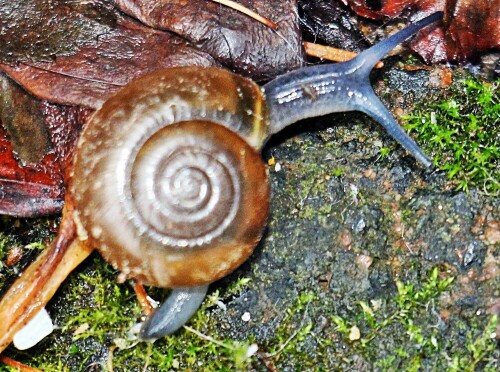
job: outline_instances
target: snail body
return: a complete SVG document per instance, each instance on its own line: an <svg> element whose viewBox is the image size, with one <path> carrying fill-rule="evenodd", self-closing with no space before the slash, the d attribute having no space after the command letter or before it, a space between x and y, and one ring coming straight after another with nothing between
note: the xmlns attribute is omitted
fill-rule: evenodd
<svg viewBox="0 0 500 372"><path fill-rule="evenodd" d="M156 71L129 84L107 101L93 116L81 136L75 156L70 194L74 199L75 215L81 239L98 248L104 257L124 273L147 284L163 287L180 287L206 284L225 276L246 260L261 237L267 216L269 188L265 167L260 158L260 150L270 136L300 119L322 115L332 112L358 110L366 112L385 126L389 133L427 167L431 162L403 131L374 93L369 83L369 74L374 64L395 46L421 28L440 17L438 13L412 25L365 51L349 62L303 68L281 76L261 88L250 80L225 70L216 68L180 67Z"/></svg>
<svg viewBox="0 0 500 372"><path fill-rule="evenodd" d="M180 67L157 71L131 83L111 98L95 113L81 136L75 157L70 193L74 200L76 222L81 240L99 249L103 256L125 275L154 286L176 288L173 294L157 312L147 320L139 335L146 340L174 332L196 311L206 292L208 284L230 273L249 257L262 235L267 217L269 202L269 185L265 167L260 158L260 150L270 136L298 120L334 112L358 110L367 113L381 123L387 131L424 165L429 166L431 162L411 138L406 135L372 90L369 80L370 69L391 49L426 25L440 18L442 14L436 13L408 27L365 51L352 60L345 63L307 67L282 75L261 88L250 80L222 69L210 68Z"/></svg>
<svg viewBox="0 0 500 372"><path fill-rule="evenodd" d="M157 338L175 331L194 313L203 300L208 284L230 273L249 257L262 235L267 217L269 202L269 185L264 164L260 158L260 150L270 136L298 120L334 112L359 110L369 114L383 125L387 131L424 165L429 166L431 162L411 138L406 135L372 90L369 79L370 70L390 50L423 27L440 18L442 14L436 13L402 30L365 51L352 60L344 63L307 67L282 75L261 88L250 80L218 68L181 67L156 71L129 84L111 98L95 113L82 134L76 151L70 192L75 208L75 220L81 240L99 249L103 256L125 275L154 286L175 288L173 294L160 309L147 320L139 335L144 339Z"/></svg>

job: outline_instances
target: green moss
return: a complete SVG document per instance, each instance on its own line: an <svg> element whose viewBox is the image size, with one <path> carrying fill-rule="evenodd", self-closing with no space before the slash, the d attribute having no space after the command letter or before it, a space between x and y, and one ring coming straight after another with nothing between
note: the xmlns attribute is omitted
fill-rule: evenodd
<svg viewBox="0 0 500 372"><path fill-rule="evenodd" d="M498 93L500 79L493 83L489 83L470 78L466 78L455 83L447 93L426 98L411 115L404 117L405 129L416 137L417 142L423 145L424 149L433 157L435 165L445 172L459 190L467 191L472 187L478 188L488 194L499 195L500 191L500 103Z"/></svg>
<svg viewBox="0 0 500 372"><path fill-rule="evenodd" d="M498 361L490 357L497 346L496 337L496 329L499 323L498 317L497 315L493 315L482 332L476 336L473 332L467 332L467 341L465 349L461 355L455 355L450 363L449 368L450 371L475 371L480 364L483 371L496 371L498 367Z"/></svg>
<svg viewBox="0 0 500 372"><path fill-rule="evenodd" d="M387 157L393 150L393 148L389 147L381 147L379 151L380 153L381 159L383 159Z"/></svg>
<svg viewBox="0 0 500 372"><path fill-rule="evenodd" d="M324 195L327 191L329 177L340 177L344 170L340 167L331 170L326 164L318 164L314 166L310 166L310 164L304 164L299 161L296 165L298 173L301 174L300 188L292 192L298 193L299 203L296 204L296 208L298 212L299 217L306 219L319 218L330 214L332 208L331 204L318 206L305 204L305 201L315 197Z"/></svg>
<svg viewBox="0 0 500 372"><path fill-rule="evenodd" d="M301 343L304 342L305 336L311 331L312 325L311 321L306 323L301 322L299 329L295 329L291 326L296 323L297 319L294 318L298 317L305 320L304 313L306 312L309 305L315 298L314 294L310 293L304 293L298 297L295 304L286 311L286 315L282 321L280 326L277 330L273 344L268 346L269 353L272 357L276 357L280 353L297 353ZM295 322L291 322L292 318Z"/></svg>
<svg viewBox="0 0 500 372"><path fill-rule="evenodd" d="M436 313L434 300L450 288L454 277L448 277L436 267L430 272L426 281L418 288L414 285L397 281L398 294L384 304L373 300L371 304L360 302L360 311L350 316L348 321L345 317L333 316L332 320L336 325L336 330L347 339L353 326L358 326L361 330L362 337L358 340L351 340L352 351L365 356L369 360L377 360L373 366L385 371L393 371L401 368L406 371L417 371L424 368L424 360L434 360L436 370L462 370L473 371L481 363L484 368L497 366L494 362L494 351L496 347L496 336L495 331L498 324L498 316L492 316L482 331L480 324L468 330L466 347L457 347L464 352L453 351L454 357L448 357L449 342L437 323L437 317L423 315L431 309ZM387 342L391 343L390 334L400 333L398 341L400 345L387 352L381 354L379 347Z"/></svg>
<svg viewBox="0 0 500 372"><path fill-rule="evenodd" d="M112 363L116 370L143 370L147 366L149 370L157 370L161 371L171 369L199 369L201 365L205 370L228 370L245 369L251 360L249 353L251 343L234 341L218 340L214 335L206 336L200 331L203 337L186 330L172 336L158 341L154 344L142 342L119 341L120 347L115 349L112 355ZM194 319L191 323L193 328L200 329L205 328L197 324L201 319Z"/></svg>
<svg viewBox="0 0 500 372"><path fill-rule="evenodd" d="M113 279L114 274L109 267L96 257L93 263L99 268L89 273L79 273L79 282L86 285L71 285L71 289L67 295L69 301L75 301L85 297L87 306L80 308L78 312L69 318L64 327L64 331L75 332L72 340L84 339L90 337L97 339L101 343L113 336L113 334L120 335L126 333L141 316L141 311L133 291L129 285L119 285ZM73 352L77 352L78 347L72 344Z"/></svg>
<svg viewBox="0 0 500 372"><path fill-rule="evenodd" d="M73 279L66 286L64 293L65 301L74 303L85 297L85 305L78 308L77 312L68 314L64 332L72 336L68 344L64 346L60 344L49 347L42 358L34 358L33 363L46 371L65 370L69 366L80 365L82 369L91 363L91 357L105 370L126 371L142 370L161 371L169 369L197 369L201 364L208 370L226 370L245 369L251 359L251 340L247 342L219 339L216 331L214 331L208 315L217 302L242 291L250 281L247 277L234 282L221 297L218 290L211 293L195 316L189 321L189 326L196 330L196 334L187 329L182 330L171 336L157 341L153 344L139 341L131 330L141 319L141 312L132 289L128 284L118 285L114 279L117 273L108 265L104 263L96 256L94 260L94 268L78 274L77 280ZM61 349L66 349L68 354L64 361L59 358L53 358L49 355L60 355ZM166 293L157 289L151 289L150 293L158 299ZM102 345L110 345L105 348L103 356Z"/></svg>
<svg viewBox="0 0 500 372"><path fill-rule="evenodd" d="M66 321L65 331L74 332L70 352L76 355L88 353L86 346L89 341L110 346L104 359L99 362L106 369L113 367L115 371L136 370L156 370L160 371L170 369L197 369L201 365L210 370L225 370L244 369L251 360L250 349L251 341L243 342L219 339L209 319L209 313L218 301L241 292L251 281L246 277L234 282L225 292L222 297L217 289L209 295L200 309L188 324L191 328L182 330L171 336L157 341L153 344L137 340L135 335L131 331L141 318L141 312L130 285L117 285L112 278L116 273L108 266L96 258L95 266L105 266L91 272L79 274L86 286L71 287L69 296L75 299L85 295L89 303ZM155 293L157 298L165 295L163 291L151 289L150 293ZM45 370L53 370L54 366L47 363ZM82 360L81 365L88 364L89 360ZM189 330L196 329L196 334Z"/></svg>
<svg viewBox="0 0 500 372"><path fill-rule="evenodd" d="M186 329L153 343L139 342L128 332L142 317L132 290L128 284L118 285L116 281L117 272L95 255L88 265L72 275L62 288L61 294L54 305L58 310L55 323L65 325L64 331L57 330L45 342L39 352L15 353L9 348L8 355L46 371L70 371L83 370L92 364L99 365L100 370L133 371L147 370L158 371L173 369L218 371L262 369L264 361L278 368L324 370L349 368L364 360L367 366L374 366L383 370L416 370L428 368L430 362L435 370L462 370L474 366L492 370L495 356L495 340L492 335L499 320L493 316L486 325L479 318L476 323L458 323L464 328L464 344L455 345L457 338L447 339L450 334L437 327L438 298L453 287L453 276L436 268L419 276L419 264L407 266L418 278L411 283L397 279L397 294L391 298L377 298L359 301L356 306L345 308L335 305L335 300L323 297L321 291L307 292L290 299L288 309L276 324L274 334L265 341L255 340L251 337L234 339L220 328L221 324L214 319L218 301L226 302L245 291L253 284L249 278L234 279L229 286L212 291L189 324L198 334ZM360 330L361 338L352 340L348 337L354 325ZM328 317L331 323L318 328L321 315ZM159 290L149 290L153 297L160 299L165 293ZM457 323L450 323L450 328L458 328ZM257 343L260 351L255 355Z"/></svg>
<svg viewBox="0 0 500 372"><path fill-rule="evenodd" d="M57 224L54 219L49 218L31 219L18 219L6 216L0 216L0 295L8 288L4 285L10 285L18 272L22 272L27 265L45 248L47 242L54 236L54 232ZM12 259L10 263L7 264L9 253L14 248L17 250L16 259Z"/></svg>

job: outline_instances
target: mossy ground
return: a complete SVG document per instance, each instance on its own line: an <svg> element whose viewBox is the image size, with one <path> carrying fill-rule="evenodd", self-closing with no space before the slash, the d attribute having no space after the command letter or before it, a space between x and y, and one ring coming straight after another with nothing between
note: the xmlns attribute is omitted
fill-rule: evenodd
<svg viewBox="0 0 500 372"><path fill-rule="evenodd" d="M274 159L269 168L273 196L269 226L261 243L250 260L229 277L211 286L209 297L189 324L198 334L186 329L153 344L135 341L129 331L143 318L130 284L116 284L117 274L96 253L71 275L47 307L58 329L33 349L23 353L10 348L4 354L45 371L283 370L450 370L498 370L500 355L498 347L498 315L500 311L500 241L500 202L497 197L485 194L483 187L468 183L468 194L457 189L442 172L423 169L385 134L379 126L360 114L340 114L301 124L283 134L267 147L264 159ZM6 288L53 234L57 221L45 219L31 221L2 219L0 242L0 292ZM7 260L13 247L21 247L22 257L16 264ZM393 93L395 99L414 101L415 91ZM167 293L152 288L148 291L154 299L161 300ZM398 81L412 81L412 72L398 73ZM413 114L420 118L424 109L417 107ZM383 89L394 83L390 74ZM453 99L453 89L443 92ZM438 151L428 141L430 152ZM429 80L429 73L419 78Z"/></svg>
<svg viewBox="0 0 500 372"><path fill-rule="evenodd" d="M424 106L421 102L418 108L403 118L406 130L411 134L416 134L416 138L427 149L434 159L434 164L444 171L457 189L467 191L473 187L495 196L500 195L500 80L490 83L469 77L458 78L445 94L441 92L427 97Z"/></svg>

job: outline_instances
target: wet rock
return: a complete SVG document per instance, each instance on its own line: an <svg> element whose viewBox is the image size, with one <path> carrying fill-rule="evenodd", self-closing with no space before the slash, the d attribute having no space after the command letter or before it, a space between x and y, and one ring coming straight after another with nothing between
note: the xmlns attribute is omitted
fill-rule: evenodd
<svg viewBox="0 0 500 372"><path fill-rule="evenodd" d="M369 292L370 298L386 298L392 295L396 292L396 288L393 277L390 272L388 268L383 265L379 264L375 264L371 270L369 276L370 290Z"/></svg>
<svg viewBox="0 0 500 372"><path fill-rule="evenodd" d="M500 221L491 221L485 231L484 235L484 239L487 245L494 245L500 243Z"/></svg>

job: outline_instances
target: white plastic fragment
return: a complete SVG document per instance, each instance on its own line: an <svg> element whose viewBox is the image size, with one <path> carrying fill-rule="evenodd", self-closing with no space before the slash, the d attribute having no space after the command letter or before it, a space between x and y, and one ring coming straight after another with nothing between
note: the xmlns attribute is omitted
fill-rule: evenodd
<svg viewBox="0 0 500 372"><path fill-rule="evenodd" d="M241 316L242 321L247 322L249 322L251 318L251 314L249 312L245 312L242 316L242 318Z"/></svg>
<svg viewBox="0 0 500 372"><path fill-rule="evenodd" d="M361 337L360 331L358 327L355 325L351 327L349 335L349 340L351 341L355 341L360 339Z"/></svg>
<svg viewBox="0 0 500 372"><path fill-rule="evenodd" d="M258 350L258 345L254 343L250 345L246 351L245 354L246 357L249 358L256 354Z"/></svg>
<svg viewBox="0 0 500 372"><path fill-rule="evenodd" d="M25 350L34 346L44 338L50 334L54 329L53 323L48 313L45 308L42 308L23 328L14 335L13 342L14 346L19 350Z"/></svg>
<svg viewBox="0 0 500 372"><path fill-rule="evenodd" d="M220 300L216 301L216 305L222 310L225 311L227 310L227 306L221 301Z"/></svg>

